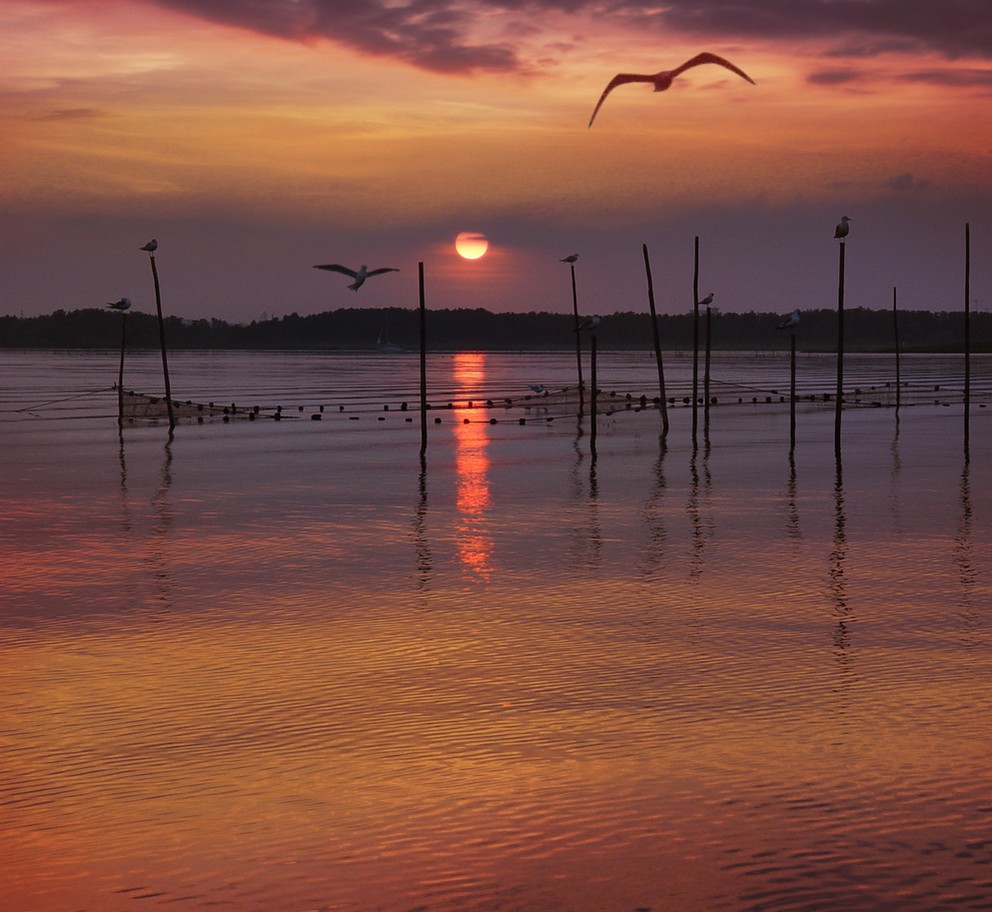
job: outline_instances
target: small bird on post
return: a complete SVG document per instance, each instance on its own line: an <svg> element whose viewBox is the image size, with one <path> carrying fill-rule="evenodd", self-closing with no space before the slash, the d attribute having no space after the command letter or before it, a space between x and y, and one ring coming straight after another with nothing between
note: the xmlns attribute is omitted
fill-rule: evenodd
<svg viewBox="0 0 992 912"><path fill-rule="evenodd" d="M738 75L750 83L755 84L753 80L743 71L726 59L708 52L702 52L673 70L663 71L653 74L632 74L620 73L613 77L604 90L593 112L588 125L590 129L599 110L606 98L616 87L629 83L653 83L655 92L665 91L670 87L674 79L686 70L693 67L704 64L716 64L722 66Z"/></svg>
<svg viewBox="0 0 992 912"><path fill-rule="evenodd" d="M158 241L154 238L148 242L139 249L151 253L157 250L158 246Z"/></svg>
<svg viewBox="0 0 992 912"><path fill-rule="evenodd" d="M776 326L776 330L791 330L796 328L800 321L800 311L797 309Z"/></svg>
<svg viewBox="0 0 992 912"><path fill-rule="evenodd" d="M851 220L848 216L843 216L835 228L834 239L843 239L849 234L849 223Z"/></svg>
<svg viewBox="0 0 992 912"><path fill-rule="evenodd" d="M598 314L584 319L575 329L575 331L592 331L596 329L601 322L602 318Z"/></svg>
<svg viewBox="0 0 992 912"><path fill-rule="evenodd" d="M131 309L132 303L128 297L122 297L119 301L106 304L110 308L122 312Z"/></svg>
<svg viewBox="0 0 992 912"><path fill-rule="evenodd" d="M579 258L579 254L573 254L559 260L563 263L574 264L577 260Z"/></svg>
<svg viewBox="0 0 992 912"><path fill-rule="evenodd" d="M709 306L712 302L714 298L714 295L711 291L704 299L700 300L699 304L705 306Z"/></svg>

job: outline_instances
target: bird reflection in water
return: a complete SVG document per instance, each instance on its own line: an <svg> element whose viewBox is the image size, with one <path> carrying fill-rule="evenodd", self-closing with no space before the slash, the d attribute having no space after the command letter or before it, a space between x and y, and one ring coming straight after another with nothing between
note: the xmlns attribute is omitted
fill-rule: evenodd
<svg viewBox="0 0 992 912"><path fill-rule="evenodd" d="M456 504L459 520L457 531L457 551L462 565L467 571L487 581L492 574L493 541L486 527L486 513L492 502L488 478L489 460L487 452L489 423L470 420L457 422L455 426L457 491ZM480 353L459 353L454 356L453 371L456 391L469 393L484 386L486 354Z"/></svg>

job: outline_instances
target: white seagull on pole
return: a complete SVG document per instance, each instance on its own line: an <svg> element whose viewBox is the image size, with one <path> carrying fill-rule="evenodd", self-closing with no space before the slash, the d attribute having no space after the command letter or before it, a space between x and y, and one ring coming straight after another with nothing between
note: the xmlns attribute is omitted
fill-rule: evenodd
<svg viewBox="0 0 992 912"><path fill-rule="evenodd" d="M116 302L110 303L106 306L118 311L126 311L132 307L132 303L128 297L123 297Z"/></svg>
<svg viewBox="0 0 992 912"><path fill-rule="evenodd" d="M151 253L158 249L158 241L154 238L148 242L139 249Z"/></svg>
<svg viewBox="0 0 992 912"><path fill-rule="evenodd" d="M571 264L575 263L579 257L579 254L573 254L561 259L560 262Z"/></svg>
<svg viewBox="0 0 992 912"><path fill-rule="evenodd" d="M800 321L800 311L796 308L792 313L776 326L776 330L794 330L798 325Z"/></svg>
<svg viewBox="0 0 992 912"><path fill-rule="evenodd" d="M575 327L575 331L595 330L601 322L602 318L598 314L585 319L582 323Z"/></svg>
<svg viewBox="0 0 992 912"><path fill-rule="evenodd" d="M367 278L384 273L400 270L390 267L379 268L370 270L364 263L357 271L341 265L335 264L314 265L314 268L340 273L348 276L356 280L347 287L356 292L363 285Z"/></svg>
<svg viewBox="0 0 992 912"><path fill-rule="evenodd" d="M711 304L714 298L714 295L711 291L706 297L699 301L699 305L707 306Z"/></svg>
<svg viewBox="0 0 992 912"><path fill-rule="evenodd" d="M835 228L834 238L845 238L849 232L849 223L851 220L848 216L843 216Z"/></svg>
<svg viewBox="0 0 992 912"><path fill-rule="evenodd" d="M655 92L665 91L669 88L675 78L689 68L704 64L716 64L724 67L738 75L750 83L755 84L753 80L743 71L729 61L715 54L704 52L695 56L673 70L663 71L653 74L634 74L620 73L613 77L604 90L593 112L588 125L590 127L607 96L617 87L629 83L648 83L653 84Z"/></svg>

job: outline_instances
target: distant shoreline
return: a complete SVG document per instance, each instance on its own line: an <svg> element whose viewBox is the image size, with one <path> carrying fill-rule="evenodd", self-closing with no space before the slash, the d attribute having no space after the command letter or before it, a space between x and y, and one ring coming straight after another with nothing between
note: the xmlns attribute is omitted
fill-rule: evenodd
<svg viewBox="0 0 992 912"><path fill-rule="evenodd" d="M304 316L295 313L242 325L215 319L185 319L174 316L165 318L166 341L170 350L291 351L357 352L384 357L419 352L419 314L414 310L395 308L357 309L351 308ZM575 350L574 315L544 312L496 313L480 309L429 311L426 319L429 351L564 352ZM0 349L49 350L120 350L121 314L105 309L88 308L33 317L0 316ZM722 352L788 352L789 334L776 329L781 313L725 313L711 313L711 350ZM900 350L906 354L951 354L965 351L965 320L963 312L907 311L898 315ZM893 312L849 307L845 312L845 350L852 353L895 353ZM603 315L596 334L601 351L653 351L651 318L644 312L618 312ZM796 334L797 352L827 354L836 351L836 312L831 309L803 311ZM663 351L692 352L694 332L692 313L658 316L658 329ZM131 350L156 350L159 346L157 319L151 314L133 310L126 315L127 346ZM992 312L973 312L970 321L970 347L973 354L992 352ZM701 350L705 343L705 313L700 315L698 336ZM388 324L388 339L382 334Z"/></svg>

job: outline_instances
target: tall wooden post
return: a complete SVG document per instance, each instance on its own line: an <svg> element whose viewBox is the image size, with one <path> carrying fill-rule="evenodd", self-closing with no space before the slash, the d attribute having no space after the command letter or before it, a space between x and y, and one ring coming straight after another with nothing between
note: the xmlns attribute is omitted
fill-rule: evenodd
<svg viewBox="0 0 992 912"><path fill-rule="evenodd" d="M794 454L796 439L796 346L795 329L791 327L790 332L790 457Z"/></svg>
<svg viewBox="0 0 992 912"><path fill-rule="evenodd" d="M658 327L652 275L649 259L647 245L643 244L642 248L647 279L648 297L651 319L653 340L658 374L660 405L662 417L662 429L663 437L669 433L669 422L665 381L662 352Z"/></svg>
<svg viewBox="0 0 992 912"><path fill-rule="evenodd" d="M709 429L710 391L711 338L712 323L711 316L711 306L707 302L705 316L705 337L704 380L704 435L708 437Z"/></svg>
<svg viewBox="0 0 992 912"><path fill-rule="evenodd" d="M428 408L427 395L426 362L426 311L424 273L424 263L420 262L418 266L419 272L419 331L420 353L421 439L420 454L422 458L426 454L427 444L427 412Z"/></svg>
<svg viewBox="0 0 992 912"><path fill-rule="evenodd" d="M160 287L156 264L155 254L150 252L149 256L153 277L157 311L157 318L164 377L165 394L169 424L169 436L173 435L175 423L168 365L163 313L161 302Z"/></svg>
<svg viewBox="0 0 992 912"><path fill-rule="evenodd" d="M118 423L119 427L123 426L124 420L124 395L123 386L125 355L126 341L126 327L127 315L125 312L122 316L121 326L122 326L118 384Z"/></svg>
<svg viewBox="0 0 992 912"><path fill-rule="evenodd" d="M693 445L696 445L698 421L698 367L699 345L699 295L698 288L699 266L699 237L695 235L694 240L693 302L693 363L692 386L692 433Z"/></svg>
<svg viewBox="0 0 992 912"><path fill-rule="evenodd" d="M835 454L840 458L841 448L841 425L842 417L843 389L844 333L844 295L845 273L845 257L846 243L842 237L839 244L839 271L837 325L837 374L834 440Z"/></svg>
<svg viewBox="0 0 992 912"><path fill-rule="evenodd" d="M965 325L964 330L965 366L964 393L964 451L965 459L969 459L970 431L970 406L971 392L970 359L971 350L970 303L970 223L965 224L965 247L964 318Z"/></svg>
<svg viewBox="0 0 992 912"><path fill-rule="evenodd" d="M892 301L894 345L895 355L895 372L896 394L895 404L896 414L896 421L899 422L899 411L901 404L901 359L897 303L897 289L894 285Z"/></svg>
<svg viewBox="0 0 992 912"><path fill-rule="evenodd" d="M578 330L580 322L577 301L577 294L574 262L569 264L570 269L574 324L574 328L576 332L576 351L577 373L579 392L579 412L580 418L584 411L584 385L582 365L582 345L581 336Z"/></svg>
<svg viewBox="0 0 992 912"><path fill-rule="evenodd" d="M591 385L590 414L590 449L594 456L596 452L598 395L597 380L597 337L594 329L590 334Z"/></svg>

